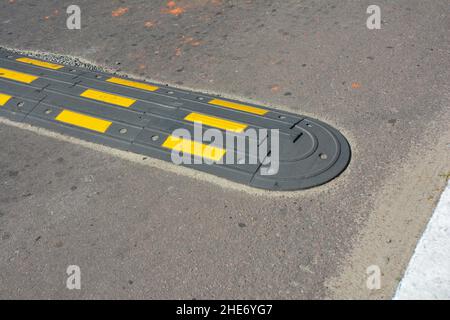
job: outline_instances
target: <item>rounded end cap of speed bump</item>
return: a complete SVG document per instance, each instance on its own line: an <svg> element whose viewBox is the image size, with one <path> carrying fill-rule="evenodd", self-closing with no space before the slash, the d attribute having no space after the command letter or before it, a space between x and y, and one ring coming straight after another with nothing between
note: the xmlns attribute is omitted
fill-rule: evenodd
<svg viewBox="0 0 450 320"><path fill-rule="evenodd" d="M279 165L277 173L273 174L262 174L263 166L257 172L250 183L251 186L264 189L284 191L306 189L321 185L330 181L336 177L345 170L350 161L351 155L351 150L348 142L344 136L337 130L326 124L318 120L307 118L298 123L293 129L299 132L297 136L289 139L289 141L280 141L279 160ZM268 163L266 170L271 166Z"/></svg>

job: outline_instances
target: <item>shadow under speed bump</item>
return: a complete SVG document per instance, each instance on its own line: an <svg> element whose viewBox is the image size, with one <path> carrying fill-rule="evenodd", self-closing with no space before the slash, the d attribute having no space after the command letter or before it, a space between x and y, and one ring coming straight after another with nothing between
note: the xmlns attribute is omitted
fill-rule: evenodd
<svg viewBox="0 0 450 320"><path fill-rule="evenodd" d="M18 55L5 50L0 50L0 116L21 122L25 122L89 141L183 165L250 186L271 190L295 190L309 188L328 182L344 171L350 160L350 148L346 139L339 131L320 121L287 112L256 105L146 82L133 80L108 74Z"/></svg>

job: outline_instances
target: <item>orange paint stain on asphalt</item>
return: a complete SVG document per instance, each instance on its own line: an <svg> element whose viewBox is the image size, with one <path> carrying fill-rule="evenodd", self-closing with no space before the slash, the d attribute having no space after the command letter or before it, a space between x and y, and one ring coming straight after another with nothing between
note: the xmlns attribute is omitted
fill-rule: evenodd
<svg viewBox="0 0 450 320"><path fill-rule="evenodd" d="M146 21L144 24L145 27L147 28L151 28L155 26L156 24L156 22L152 21Z"/></svg>
<svg viewBox="0 0 450 320"><path fill-rule="evenodd" d="M185 12L185 9L181 7L175 7L175 8L168 10L168 13L173 15L178 16Z"/></svg>
<svg viewBox="0 0 450 320"><path fill-rule="evenodd" d="M129 8L125 7L120 7L117 9L112 11L112 17L119 17L125 14L129 11Z"/></svg>
<svg viewBox="0 0 450 320"><path fill-rule="evenodd" d="M357 82L353 82L351 85L352 88L355 89L359 89L361 86L361 84Z"/></svg>
<svg viewBox="0 0 450 320"><path fill-rule="evenodd" d="M185 44L190 44L190 45L195 47L200 45L201 43L201 41L199 40L197 40L192 37L187 37L183 36L182 38L184 39L183 42Z"/></svg>
<svg viewBox="0 0 450 320"><path fill-rule="evenodd" d="M55 17L59 15L59 11L58 9L54 9L54 10L51 15L46 16L45 15L44 20L48 20L53 17Z"/></svg>
<svg viewBox="0 0 450 320"><path fill-rule="evenodd" d="M181 48L176 48L175 52L175 56L181 56L182 51Z"/></svg>
<svg viewBox="0 0 450 320"><path fill-rule="evenodd" d="M182 14L188 10L195 10L203 8L205 6L213 6L217 7L223 5L224 0L200 0L192 1L174 0L170 0L166 2L165 7L161 9L161 13L173 15L178 16ZM200 18L203 19L205 18Z"/></svg>
<svg viewBox="0 0 450 320"><path fill-rule="evenodd" d="M170 14L176 16L178 16L185 12L186 10L185 8L177 5L175 1L171 0L166 4L167 8L165 8L161 9L161 12L166 14Z"/></svg>
<svg viewBox="0 0 450 320"><path fill-rule="evenodd" d="M278 92L280 90L280 86L278 85L275 85L271 86L270 90L274 93Z"/></svg>

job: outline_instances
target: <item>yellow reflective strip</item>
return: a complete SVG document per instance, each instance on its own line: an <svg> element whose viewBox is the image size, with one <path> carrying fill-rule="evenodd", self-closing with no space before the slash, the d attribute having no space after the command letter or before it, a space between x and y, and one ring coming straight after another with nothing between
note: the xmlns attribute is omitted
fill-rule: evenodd
<svg viewBox="0 0 450 320"><path fill-rule="evenodd" d="M218 99L214 99L208 102L211 104L229 108L259 115L263 115L267 113L269 111L267 110L261 109L259 108L246 105L232 102L224 100Z"/></svg>
<svg viewBox="0 0 450 320"><path fill-rule="evenodd" d="M0 92L0 106L3 106L13 97L5 94L1 94Z"/></svg>
<svg viewBox="0 0 450 320"><path fill-rule="evenodd" d="M124 107L130 107L136 100L118 95L108 93L91 89L87 89L87 90L83 92L80 96L88 98L95 100L117 105Z"/></svg>
<svg viewBox="0 0 450 320"><path fill-rule="evenodd" d="M158 89L159 89L159 87L143 83L132 81L114 77L113 77L105 81L109 82L122 85L124 86L136 88L145 90L150 91L154 91Z"/></svg>
<svg viewBox="0 0 450 320"><path fill-rule="evenodd" d="M202 143L183 138L170 135L165 141L162 145L163 147L174 150L179 151L204 158L210 159L216 161L220 160L227 151L223 149L209 145L202 144Z"/></svg>
<svg viewBox="0 0 450 320"><path fill-rule="evenodd" d="M0 77L12 80L29 84L31 83L35 80L39 78L40 77L36 76L19 72L7 69L1 68L0 69Z"/></svg>
<svg viewBox="0 0 450 320"><path fill-rule="evenodd" d="M55 119L56 120L68 124L98 132L105 133L109 127L112 123L112 122L97 118L67 110L63 110Z"/></svg>
<svg viewBox="0 0 450 320"><path fill-rule="evenodd" d="M221 118L209 116L197 113L191 113L184 118L184 119L188 121L201 123L205 125L222 129L235 132L242 132L248 125L241 123L223 119Z"/></svg>
<svg viewBox="0 0 450 320"><path fill-rule="evenodd" d="M16 59L16 61L29 64L46 68L56 70L63 68L64 66L52 63L42 61L34 59L23 57L24 58L20 58Z"/></svg>

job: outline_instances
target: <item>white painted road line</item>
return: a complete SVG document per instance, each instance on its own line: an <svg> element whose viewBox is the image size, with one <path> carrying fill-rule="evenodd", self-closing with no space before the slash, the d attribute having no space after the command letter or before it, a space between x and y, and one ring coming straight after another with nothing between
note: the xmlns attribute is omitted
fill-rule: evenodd
<svg viewBox="0 0 450 320"><path fill-rule="evenodd" d="M394 298L395 300L418 299L450 299L450 180L444 191L423 235L419 241L405 274L398 287Z"/></svg>

